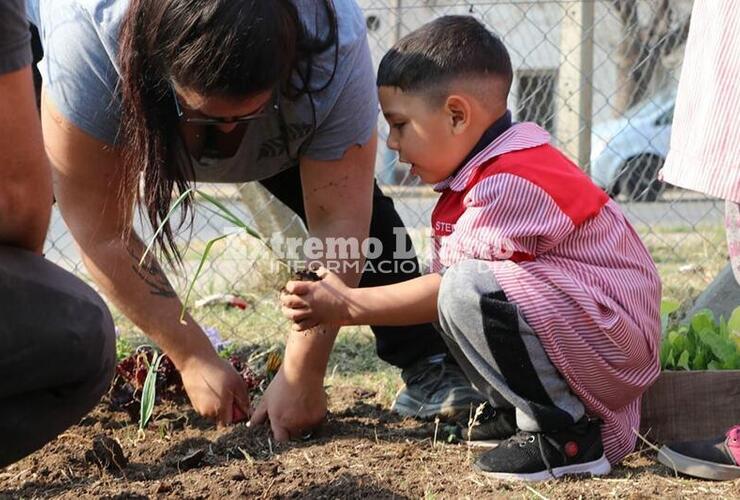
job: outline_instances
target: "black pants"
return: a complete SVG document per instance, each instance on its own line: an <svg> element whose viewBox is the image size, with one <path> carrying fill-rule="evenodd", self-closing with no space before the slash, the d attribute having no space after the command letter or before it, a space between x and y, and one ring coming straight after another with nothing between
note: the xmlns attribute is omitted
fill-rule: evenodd
<svg viewBox="0 0 740 500"><path fill-rule="evenodd" d="M399 272L378 272L380 262L394 262L394 254L396 236L393 232L393 227L404 228L405 248L411 248L410 238L405 232L404 224L396 211L392 199L384 195L376 183L374 186L372 215L369 236L377 238L382 242L382 252L380 256L370 261L369 270L362 275L360 287L366 287L386 285L408 280L420 276L418 262L415 257L408 259L412 264L402 266L399 261L391 267ZM445 344L438 332L430 323L416 326L392 327L378 326L371 328L375 336L378 356L385 361L398 367L404 368L425 357L448 352ZM263 186L301 218L306 224L306 219L299 168L292 168L261 182ZM413 272L403 273L401 269L410 271L413 267Z"/></svg>
<svg viewBox="0 0 740 500"><path fill-rule="evenodd" d="M40 448L90 411L108 389L115 367L115 336L112 318L106 305L96 292L73 275L39 256L19 249L0 246L0 469Z"/></svg>

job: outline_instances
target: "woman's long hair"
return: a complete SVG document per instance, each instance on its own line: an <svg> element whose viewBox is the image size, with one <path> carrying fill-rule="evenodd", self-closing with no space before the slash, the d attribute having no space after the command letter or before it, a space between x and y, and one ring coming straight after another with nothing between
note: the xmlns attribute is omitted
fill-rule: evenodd
<svg viewBox="0 0 740 500"><path fill-rule="evenodd" d="M121 71L122 118L120 131L123 156L124 180L121 193L136 193L136 202L145 210L152 227L157 228L169 212L174 189L179 196L188 189L188 179L195 179L192 164L181 160L174 146L179 141L172 83L202 95L230 98L240 98L276 88L294 98L326 88L328 81L319 88L311 88L312 57L334 46L338 53L338 31L336 15L331 0L323 0L329 20L328 35L309 35L300 21L295 6L288 0L131 0L121 27L119 56ZM183 202L179 225L174 232L169 222L157 238L157 246L170 265L183 263L175 241L175 233L186 223L193 223L192 194ZM291 75L295 72L301 84L296 86ZM139 180L143 176L143 195L139 189Z"/></svg>

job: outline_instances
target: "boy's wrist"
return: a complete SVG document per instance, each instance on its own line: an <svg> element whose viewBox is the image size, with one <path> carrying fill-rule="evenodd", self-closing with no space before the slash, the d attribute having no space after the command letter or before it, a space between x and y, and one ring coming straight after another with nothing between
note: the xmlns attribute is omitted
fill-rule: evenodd
<svg viewBox="0 0 740 500"><path fill-rule="evenodd" d="M362 294L362 289L356 288L348 288L347 295L345 301L346 309L344 317L342 321L342 325L347 325L370 324L362 321L364 320L362 312L368 307L366 294Z"/></svg>

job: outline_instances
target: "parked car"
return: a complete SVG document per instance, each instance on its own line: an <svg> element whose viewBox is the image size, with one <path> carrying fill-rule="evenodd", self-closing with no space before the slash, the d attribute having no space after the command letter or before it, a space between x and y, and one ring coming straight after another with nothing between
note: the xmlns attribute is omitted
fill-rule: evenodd
<svg viewBox="0 0 740 500"><path fill-rule="evenodd" d="M663 91L630 108L622 117L595 125L592 130L590 172L595 183L604 189L612 196L623 194L631 201L655 201L666 187L657 177L668 152L675 100L675 91Z"/></svg>

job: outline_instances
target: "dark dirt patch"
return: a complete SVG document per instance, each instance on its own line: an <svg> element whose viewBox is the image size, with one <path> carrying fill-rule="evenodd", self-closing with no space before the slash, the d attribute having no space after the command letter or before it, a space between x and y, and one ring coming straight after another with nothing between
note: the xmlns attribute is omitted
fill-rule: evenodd
<svg viewBox="0 0 740 500"><path fill-rule="evenodd" d="M128 466L128 461L119 443L115 440L104 435L100 435L93 438L91 449L87 450L84 457L86 462L108 470L114 472L121 472Z"/></svg>
<svg viewBox="0 0 740 500"><path fill-rule="evenodd" d="M675 477L670 471L655 463L649 451L634 454L605 479L576 479L527 485L491 481L474 473L470 464L477 452L464 445L433 444L434 424L399 418L375 403L375 393L356 387L336 386L329 389L331 415L322 429L310 440L279 445L273 442L265 428L251 429L242 424L218 430L196 415L187 404L167 402L157 406L154 421L141 439L136 426L125 412L113 412L102 402L93 413L38 452L0 472L0 498L37 497L84 498L212 498L235 497L266 498L444 498L549 497L580 498L624 497L631 498L695 498L740 497L740 483L714 483ZM129 463L120 470L102 467L85 459L101 434L119 443Z"/></svg>

